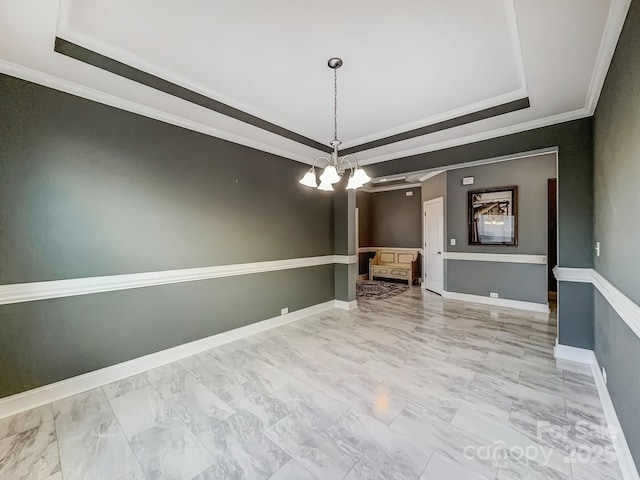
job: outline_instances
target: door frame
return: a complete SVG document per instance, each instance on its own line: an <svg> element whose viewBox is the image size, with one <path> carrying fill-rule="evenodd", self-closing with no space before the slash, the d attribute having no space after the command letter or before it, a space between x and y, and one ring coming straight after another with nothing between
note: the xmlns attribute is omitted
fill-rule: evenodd
<svg viewBox="0 0 640 480"><path fill-rule="evenodd" d="M437 204L441 204L442 208L442 233L443 235L442 242L443 247L442 252L442 292L435 292L441 294L445 291L444 278L444 255L446 244L445 212L444 203L444 195L430 200L423 202L422 213L422 248L423 252L422 273L422 288L426 290L427 260L427 249L426 226L427 206Z"/></svg>

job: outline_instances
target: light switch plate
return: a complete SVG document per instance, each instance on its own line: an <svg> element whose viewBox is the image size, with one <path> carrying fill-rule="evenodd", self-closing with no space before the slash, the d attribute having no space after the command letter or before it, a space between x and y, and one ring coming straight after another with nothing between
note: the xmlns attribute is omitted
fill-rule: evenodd
<svg viewBox="0 0 640 480"><path fill-rule="evenodd" d="M455 246L456 244L456 240L455 238L451 238L450 240L450 244L451 246Z"/></svg>

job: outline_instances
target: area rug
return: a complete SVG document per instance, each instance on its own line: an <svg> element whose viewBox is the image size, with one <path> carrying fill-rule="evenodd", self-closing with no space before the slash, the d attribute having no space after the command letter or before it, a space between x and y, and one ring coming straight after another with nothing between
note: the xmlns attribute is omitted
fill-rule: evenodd
<svg viewBox="0 0 640 480"><path fill-rule="evenodd" d="M376 300L389 298L402 293L410 289L408 285L404 284L378 281L359 281L356 286L356 295L357 299L363 298Z"/></svg>

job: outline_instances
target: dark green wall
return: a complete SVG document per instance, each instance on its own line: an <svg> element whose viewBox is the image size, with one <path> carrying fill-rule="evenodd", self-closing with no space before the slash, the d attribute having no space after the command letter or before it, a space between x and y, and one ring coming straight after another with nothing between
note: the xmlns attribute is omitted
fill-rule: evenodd
<svg viewBox="0 0 640 480"><path fill-rule="evenodd" d="M0 79L0 284L4 284L177 269L334 254L334 197L296 183L307 168L299 163L2 75ZM334 265L0 306L0 396L4 396L278 315L282 306L294 310L334 299Z"/></svg>
<svg viewBox="0 0 640 480"><path fill-rule="evenodd" d="M371 246L380 247L413 248L420 248L422 240L421 201L421 188L415 188L371 193ZM413 196L406 196L407 192L412 192Z"/></svg>
<svg viewBox="0 0 640 480"><path fill-rule="evenodd" d="M521 159L447 171L447 251L455 252L522 254L546 255L547 249L547 179L556 177L556 154L548 154ZM513 247L496 245L469 245L468 236L468 192L480 189L507 186L518 185L518 245ZM474 177L474 185L462 186L462 179L468 176ZM456 245L451 247L449 239L456 238Z"/></svg>
<svg viewBox="0 0 640 480"><path fill-rule="evenodd" d="M595 218L595 240L600 242L600 256L594 258L596 270L636 303L640 303L640 282L638 282L640 270L640 187L640 1L635 0L632 4L601 94L594 119Z"/></svg>
<svg viewBox="0 0 640 480"><path fill-rule="evenodd" d="M0 280L3 284L196 267L333 254L332 219L332 197L297 184L306 167L289 160L69 95L7 76L0 76L0 253Z"/></svg>
<svg viewBox="0 0 640 480"><path fill-rule="evenodd" d="M595 269L636 304L640 303L640 215L640 102L640 0L633 0L612 61L598 104L594 119L595 224L595 240L600 242L600 256L594 257ZM637 370L640 360L640 339L624 322L600 294L596 292L595 329L595 350L599 363L607 369L609 390L636 464L640 465L640 378Z"/></svg>

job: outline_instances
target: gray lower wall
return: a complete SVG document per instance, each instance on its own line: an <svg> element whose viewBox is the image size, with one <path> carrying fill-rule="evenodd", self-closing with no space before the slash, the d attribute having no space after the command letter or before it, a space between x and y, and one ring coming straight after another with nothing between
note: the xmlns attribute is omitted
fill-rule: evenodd
<svg viewBox="0 0 640 480"><path fill-rule="evenodd" d="M2 330L0 354L0 397L20 392L202 338L280 315L280 309L287 306L292 311L334 299L334 265L313 267L103 293L0 306L0 323Z"/></svg>
<svg viewBox="0 0 640 480"><path fill-rule="evenodd" d="M595 353L600 366L605 368L607 372L607 387L611 396L617 415L624 430L625 435L636 464L640 466L640 376L637 371L640 360L640 339L626 324L619 316L603 296L596 289L595 294Z"/></svg>
<svg viewBox="0 0 640 480"><path fill-rule="evenodd" d="M558 342L561 344L590 350L594 348L594 324L593 291L592 285L587 283L558 282Z"/></svg>
<svg viewBox="0 0 640 480"><path fill-rule="evenodd" d="M640 199L640 88L640 0L633 0L623 29L599 100L594 119L595 240L600 242L600 256L594 257L595 269L635 303L640 305L640 216L638 212ZM601 366L606 368L608 376L608 388L618 416L637 466L640 466L640 379L638 372L640 361L640 340L616 313L602 296L595 292L595 352Z"/></svg>
<svg viewBox="0 0 640 480"><path fill-rule="evenodd" d="M353 254L348 221L334 227L334 197L297 184L307 168L299 163L66 94L0 74L0 284L5 284L189 268L334 254ZM278 315L284 306L292 311L335 298L336 273L333 265L0 306L0 397L12 394ZM346 195L338 210L346 212L353 206Z"/></svg>
<svg viewBox="0 0 640 480"><path fill-rule="evenodd" d="M473 261L445 260L446 278L446 291L489 297L491 292L498 293L500 298L543 304L547 304L546 273L546 266L516 263L509 263Z"/></svg>

